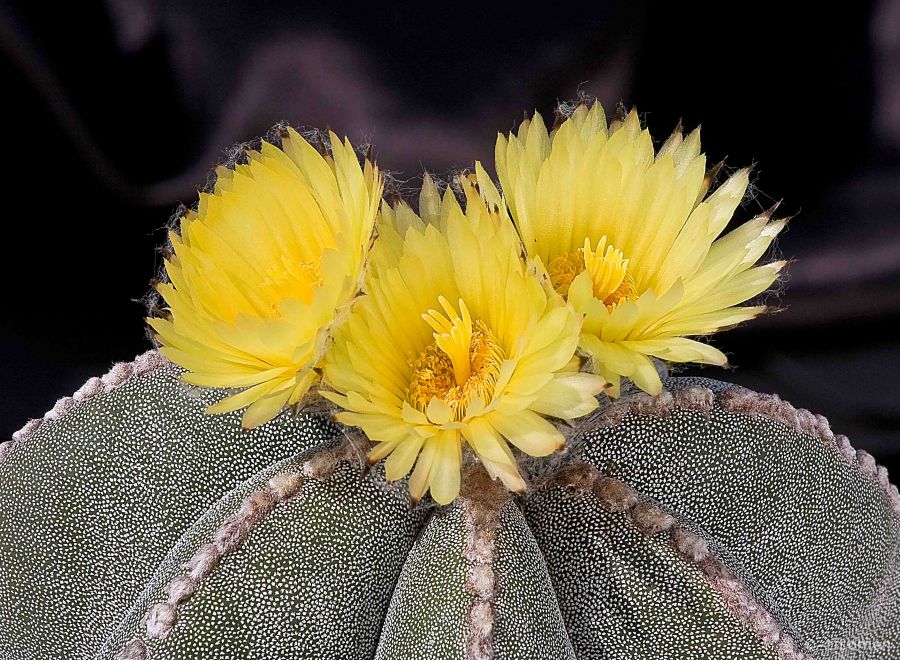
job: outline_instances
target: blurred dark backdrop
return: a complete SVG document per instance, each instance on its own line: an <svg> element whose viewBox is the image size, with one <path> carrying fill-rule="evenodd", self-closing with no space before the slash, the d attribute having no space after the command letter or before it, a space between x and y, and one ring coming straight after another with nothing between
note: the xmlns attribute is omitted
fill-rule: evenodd
<svg viewBox="0 0 900 660"><path fill-rule="evenodd" d="M339 7L336 3L86 0L76 3L0 3L0 72L4 112L2 308L0 315L0 437L7 437L29 417L38 416L90 377L147 348L140 299L160 264L155 250L169 215L179 202L191 204L209 169L232 144L261 134L278 121L332 127L358 141L372 140L380 165L407 178L464 167L477 158L490 162L496 131L510 129L527 108L550 113L557 102L584 91L607 104L636 104L656 136L663 139L681 117L689 128L701 122L710 163L726 156L731 168L756 163L754 193L738 214L743 219L784 197L783 213L796 215L778 250L795 261L780 299L786 311L717 337L735 365L730 374L707 368L699 373L748 385L830 416L833 427L892 467L900 457L900 209L900 0L843 4L839 12L799 11L788 3L753 3L739 12L722 4L691 3L690 14L679 3L605 2L532 10L422 2L409 9L384 3Z"/></svg>

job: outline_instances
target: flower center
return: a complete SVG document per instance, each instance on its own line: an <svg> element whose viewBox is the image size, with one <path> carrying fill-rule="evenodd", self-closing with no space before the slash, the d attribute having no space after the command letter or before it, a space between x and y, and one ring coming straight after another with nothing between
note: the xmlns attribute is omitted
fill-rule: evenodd
<svg viewBox="0 0 900 660"><path fill-rule="evenodd" d="M492 398L505 354L496 336L486 324L479 320L473 321L464 302L460 300L460 314L446 300L443 296L439 300L447 316L433 309L422 316L434 330L434 342L427 347L412 364L413 372L408 389L409 401L418 409L424 412L432 398L442 399L452 409L454 420L464 419L469 403L476 398L480 398L482 404L487 404Z"/></svg>
<svg viewBox="0 0 900 660"><path fill-rule="evenodd" d="M586 270L590 276L594 297L603 302L608 308L612 309L625 300L638 298L633 278L628 272L628 260L621 251L607 244L607 239L604 235L598 243L596 249L591 248L590 240L586 238L583 247L575 251L558 256L551 261L547 269L551 284L560 295L567 299L570 286L576 277Z"/></svg>
<svg viewBox="0 0 900 660"><path fill-rule="evenodd" d="M306 304L311 303L314 290L323 284L319 274L319 264L313 261L301 262L292 261L282 254L280 263L272 265L266 272L266 276L260 285L261 292L277 316L280 303L286 299L297 299Z"/></svg>

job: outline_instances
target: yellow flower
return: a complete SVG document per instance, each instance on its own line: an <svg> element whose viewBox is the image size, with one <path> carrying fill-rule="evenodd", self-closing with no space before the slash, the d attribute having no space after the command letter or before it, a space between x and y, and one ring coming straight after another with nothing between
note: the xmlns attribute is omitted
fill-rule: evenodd
<svg viewBox="0 0 900 660"><path fill-rule="evenodd" d="M724 365L727 360L719 350L687 336L706 335L754 317L767 308L740 305L764 291L776 280L785 262L754 266L785 224L764 214L720 237L748 186L748 170L739 170L707 197L715 171L707 172L698 129L684 137L679 129L655 152L648 130L642 130L635 110L608 125L602 107L597 102L590 107L583 103L551 134L538 114L522 123L517 134L500 135L496 144L496 167L503 192L529 258L548 285L586 316L579 348L592 357L593 369L614 384L610 394L618 395L620 376L628 377L645 392L658 393L662 384L649 356L675 362L697 362ZM494 187L479 167L479 181L483 189Z"/></svg>
<svg viewBox="0 0 900 660"><path fill-rule="evenodd" d="M569 420L591 411L598 405L595 396L606 383L598 376L577 372L576 350L581 318L558 298L553 301L536 277L526 271L511 222L479 204L466 204L472 211L466 216L451 192L441 198L430 179L426 179L419 206L424 222L403 202L392 209L385 205L366 295L355 305L347 322L339 329L324 365L324 382L335 391L321 393L346 410L336 415L339 422L361 427L376 445L369 456L372 463L386 457L385 472L390 481L404 477L411 469L410 494L417 501L429 488L436 502L449 504L459 493L463 441L470 446L492 478L499 478L511 490L522 491L525 486L508 443L531 455L544 456L563 446L563 435L542 414ZM474 182L463 181L471 193Z"/></svg>
<svg viewBox="0 0 900 660"><path fill-rule="evenodd" d="M242 390L209 408L211 414L246 408L241 424L249 429L274 418L286 404L296 404L317 379L316 368L323 355L330 330L360 287L383 185L376 166L366 160L362 168L349 142L330 134L331 153L324 156L290 128L280 148L268 143L247 154L247 162L231 170L220 166L212 194L201 193L197 209L186 214L180 224L180 233L170 232L173 254L164 262L169 281L156 287L167 305L168 318L148 318L162 345L161 352L188 371L182 378L195 385Z"/></svg>

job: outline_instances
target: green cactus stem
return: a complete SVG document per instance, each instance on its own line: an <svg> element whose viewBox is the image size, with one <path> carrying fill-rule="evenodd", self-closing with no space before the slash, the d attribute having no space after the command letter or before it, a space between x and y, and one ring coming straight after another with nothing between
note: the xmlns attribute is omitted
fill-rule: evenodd
<svg viewBox="0 0 900 660"><path fill-rule="evenodd" d="M522 459L521 468L530 485L526 496L512 496L469 464L460 498L450 506L411 505L403 483L387 483L380 465L365 465L366 439L319 413L285 413L257 430L241 432L238 413L209 417L203 410L225 394L188 387L178 378L182 371L151 351L129 364L118 364L0 446L0 658L93 658L147 660L202 658L452 658L466 659L721 658L900 658L900 495L871 457L832 432L825 420L775 398L714 381L667 378L661 395L628 394L572 428L567 449L547 459Z"/></svg>

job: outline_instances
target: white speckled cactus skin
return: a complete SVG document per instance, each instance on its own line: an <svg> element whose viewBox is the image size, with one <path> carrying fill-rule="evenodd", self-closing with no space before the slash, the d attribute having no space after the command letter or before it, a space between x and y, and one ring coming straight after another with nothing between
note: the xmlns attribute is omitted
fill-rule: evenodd
<svg viewBox="0 0 900 660"><path fill-rule="evenodd" d="M900 496L871 458L831 432L825 420L770 397L709 380L669 379L661 396L629 395L579 424L565 452L522 464L531 486L527 496L514 498L472 471L462 495L451 507L411 506L403 485L386 484L380 466L363 469L364 439L318 415L284 415L251 433L239 431L238 414L207 416L202 411L219 393L189 389L178 380L179 370L152 352L95 380L0 448L0 659L43 658L171 659L208 658L558 659L565 658L900 658Z"/></svg>

